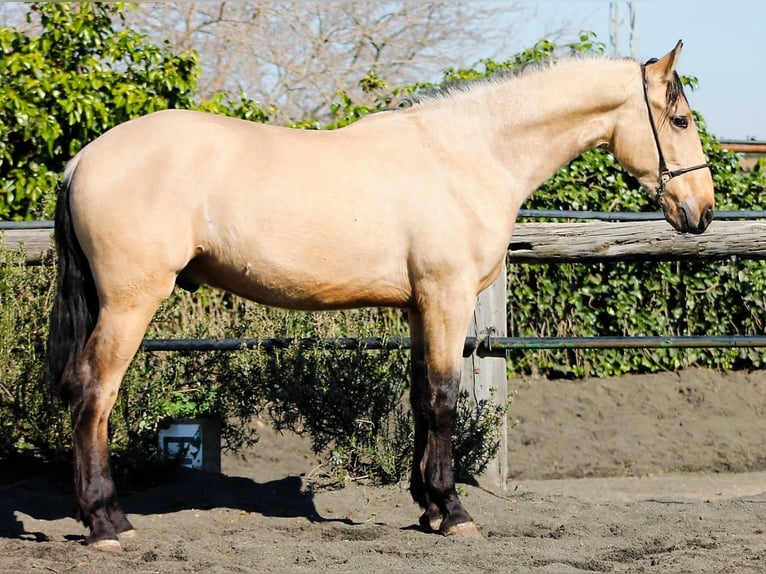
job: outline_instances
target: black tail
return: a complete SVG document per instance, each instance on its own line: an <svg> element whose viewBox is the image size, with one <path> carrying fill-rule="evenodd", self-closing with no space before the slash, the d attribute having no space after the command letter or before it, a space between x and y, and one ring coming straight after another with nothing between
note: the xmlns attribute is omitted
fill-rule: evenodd
<svg viewBox="0 0 766 574"><path fill-rule="evenodd" d="M74 231L70 208L71 183L79 157L74 159L67 168L63 181L58 191L54 234L58 258L57 293L53 304L47 348L47 359L45 379L55 395L59 396L66 405L70 404L79 393L78 385L71 375L71 370L79 361L86 343L93 330L98 314L98 297L90 267Z"/></svg>

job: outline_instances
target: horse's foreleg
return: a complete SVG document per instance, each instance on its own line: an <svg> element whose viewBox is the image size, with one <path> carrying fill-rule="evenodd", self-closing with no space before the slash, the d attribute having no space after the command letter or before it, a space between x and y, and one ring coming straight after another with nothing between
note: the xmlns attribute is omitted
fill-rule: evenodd
<svg viewBox="0 0 766 574"><path fill-rule="evenodd" d="M425 375L423 387L415 393L415 383L413 379L413 415L415 419L415 460L413 466L413 476L422 481L422 491L411 487L415 500L426 510L421 519L421 525L444 534L479 535L471 517L463 507L456 492L453 468L452 440L461 373L462 352L474 300L469 294L442 294L438 296L422 300L421 308L424 339ZM422 452L417 451L420 445Z"/></svg>
<svg viewBox="0 0 766 574"><path fill-rule="evenodd" d="M118 535L128 536L132 534L133 528L119 504L111 473L108 449L108 420L123 376L142 339L144 332L155 309L139 311L135 307L128 312L116 313L102 307L96 325L85 348L81 362L73 370L72 398L70 405L72 419L75 472L75 485L79 517L90 530L86 543L102 550L121 551Z"/></svg>
<svg viewBox="0 0 766 574"><path fill-rule="evenodd" d="M428 502L421 523L444 534L466 534L476 532L471 516L463 507L456 492L453 468L452 433L454 426L461 371L453 371L449 373L434 373L428 377L429 424L425 460L421 465L424 469L425 481L428 494Z"/></svg>
<svg viewBox="0 0 766 574"><path fill-rule="evenodd" d="M423 327L422 318L419 311L411 308L408 313L411 343L411 375L410 398L412 409L414 428L414 440L413 457L410 484L410 492L414 501L426 510L420 520L422 528L438 531L442 518L441 512L437 506L430 501L425 478L426 450L428 442L429 426L428 410L425 406L427 402L427 379Z"/></svg>

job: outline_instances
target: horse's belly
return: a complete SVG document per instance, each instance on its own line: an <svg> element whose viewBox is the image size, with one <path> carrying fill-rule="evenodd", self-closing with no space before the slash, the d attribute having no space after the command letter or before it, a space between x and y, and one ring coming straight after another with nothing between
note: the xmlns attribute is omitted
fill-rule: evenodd
<svg viewBox="0 0 766 574"><path fill-rule="evenodd" d="M406 306L412 297L406 278L400 280L380 274L376 276L350 271L343 273L328 273L316 268L307 268L303 270L289 269L283 266L264 267L246 263L238 266L225 265L211 261L195 260L179 275L178 284L186 288L199 284L205 284L228 291L250 300L267 305L298 310L315 310L353 308L367 306Z"/></svg>

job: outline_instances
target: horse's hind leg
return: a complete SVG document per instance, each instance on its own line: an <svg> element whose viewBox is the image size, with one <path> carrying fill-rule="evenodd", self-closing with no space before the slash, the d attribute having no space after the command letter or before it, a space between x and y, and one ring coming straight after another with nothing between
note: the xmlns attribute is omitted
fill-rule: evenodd
<svg viewBox="0 0 766 574"><path fill-rule="evenodd" d="M102 550L121 551L118 534L131 535L133 528L119 504L111 473L108 449L108 421L122 378L139 346L149 322L159 303L140 306L135 304L116 309L106 305L100 309L97 322L84 350L81 362L72 369L71 380L72 399L70 403L73 431L76 493L80 520L91 530L86 543Z"/></svg>

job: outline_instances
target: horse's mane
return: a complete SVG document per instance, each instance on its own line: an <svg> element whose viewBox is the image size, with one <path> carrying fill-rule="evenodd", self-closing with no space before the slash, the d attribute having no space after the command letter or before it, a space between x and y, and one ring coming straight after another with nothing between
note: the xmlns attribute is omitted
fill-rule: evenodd
<svg viewBox="0 0 766 574"><path fill-rule="evenodd" d="M499 85L524 77L547 71L553 68L575 62L605 60L610 59L604 56L591 54L577 54L562 58L549 58L544 60L532 61L510 68L504 68L486 76L467 80L457 80L435 87L422 89L402 99L396 107L401 108L407 108L415 106L424 105L446 99L456 95L468 93L478 88Z"/></svg>
<svg viewBox="0 0 766 574"><path fill-rule="evenodd" d="M530 62L514 68L506 68L484 77L468 80L458 80L436 87L418 91L400 100L394 109L404 109L436 102L450 98L456 95L469 93L475 89L488 85L493 86L511 82L519 78L545 72L556 67L580 62L597 61L622 61L639 62L630 58L612 58L607 56L590 54L575 54L561 58L554 58L538 61ZM674 71L674 79L669 83L666 95L666 104L660 121L665 121L673 112L680 98L686 99L680 77Z"/></svg>

